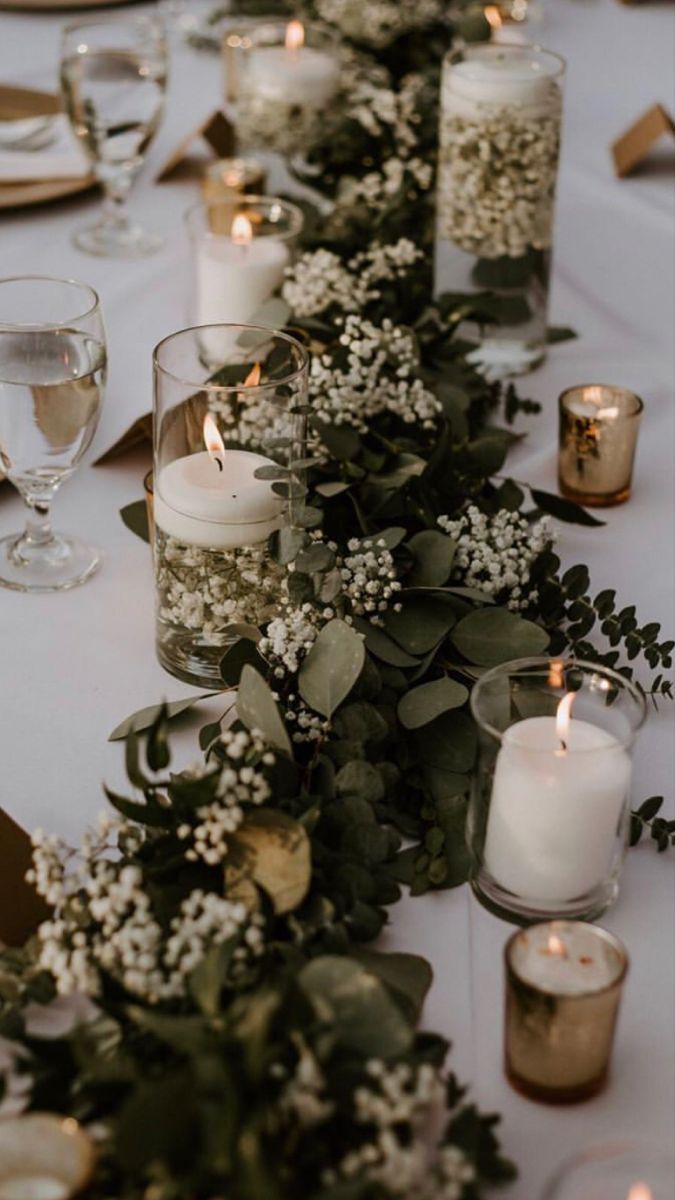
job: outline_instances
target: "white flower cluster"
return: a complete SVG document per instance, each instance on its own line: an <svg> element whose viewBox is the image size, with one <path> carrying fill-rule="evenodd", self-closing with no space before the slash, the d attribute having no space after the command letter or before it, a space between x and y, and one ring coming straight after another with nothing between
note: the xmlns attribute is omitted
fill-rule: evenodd
<svg viewBox="0 0 675 1200"><path fill-rule="evenodd" d="M326 1184L334 1184L341 1179L363 1179L384 1185L392 1195L412 1200L460 1200L465 1186L475 1180L475 1170L457 1147L438 1147L436 1162L432 1160L434 1149L425 1134L433 1120L435 1111L441 1111L445 1097L445 1088L441 1074L428 1063L416 1067L403 1063L389 1066L378 1060L368 1062L366 1069L373 1083L359 1088L354 1093L355 1121L374 1129L372 1139L344 1156L337 1169L325 1171L323 1179Z"/></svg>
<svg viewBox="0 0 675 1200"><path fill-rule="evenodd" d="M273 667L273 673L278 678L282 678L287 674L295 674L298 670L302 660L312 647L319 631L322 620L331 618L334 614L330 609L320 611L308 602L298 607L287 607L282 614L269 622L265 635L258 643L258 651Z"/></svg>
<svg viewBox="0 0 675 1200"><path fill-rule="evenodd" d="M408 268L424 256L409 239L402 238L390 245L375 243L345 263L334 253L323 248L303 254L295 264L288 268L282 293L297 318L313 316L323 312L334 305L344 312L358 312L381 295L378 283L404 277Z"/></svg>
<svg viewBox="0 0 675 1200"><path fill-rule="evenodd" d="M330 728L330 720L321 717L317 714L306 708L300 696L291 693L285 700L285 721L291 728L291 740L297 744L316 741L324 737Z"/></svg>
<svg viewBox="0 0 675 1200"><path fill-rule="evenodd" d="M394 559L384 540L352 539L347 543L348 555L337 560L342 579L342 593L349 600L352 613L367 617L374 624L382 624L381 614L387 609L393 596L401 590L402 585L397 579Z"/></svg>
<svg viewBox="0 0 675 1200"><path fill-rule="evenodd" d="M443 12L443 4L438 0L317 0L318 15L326 22L337 26L345 37L376 48L382 48L401 35L439 19Z"/></svg>
<svg viewBox="0 0 675 1200"><path fill-rule="evenodd" d="M82 993L91 997L100 994L103 973L113 978L129 992L151 1003L185 996L189 974L212 947L237 936L240 942L233 955L237 962L259 953L262 943L261 918L249 912L243 904L232 902L213 893L193 892L185 899L166 934L154 915L139 866L118 863L101 856L113 849L108 835L120 825L112 819L105 837L90 837L83 842L78 856L57 839L47 838L38 831L34 837L34 868L30 875L39 892L55 907L55 916L41 925L38 934L40 944L39 965L53 975L59 994Z"/></svg>
<svg viewBox="0 0 675 1200"><path fill-rule="evenodd" d="M183 823L177 830L178 837L191 843L186 852L186 858L191 861L203 860L209 865L216 865L224 860L228 853L228 837L240 827L245 819L245 807L264 804L271 794L267 781L255 764L258 759L268 766L275 762L274 753L267 749L261 737L244 729L228 730L221 732L218 742L224 749L228 762L206 765L198 764L184 772L192 778L217 777L216 799L209 804L196 809L197 824Z"/></svg>
<svg viewBox="0 0 675 1200"><path fill-rule="evenodd" d="M527 117L514 108L471 118L459 114L442 117L439 165L438 202L439 233L467 252L486 258L524 256L529 248L546 249L551 245L554 200L560 133L559 89L552 84L558 103L554 113Z"/></svg>
<svg viewBox="0 0 675 1200"><path fill-rule="evenodd" d="M384 412L390 412L408 424L420 423L424 429L433 429L442 408L417 374L419 359L414 337L410 331L385 319L380 326L354 315L347 315L339 342L347 351L346 366L336 366L331 354L316 355L312 361L310 375L310 397L318 417L329 424L350 425L362 432L367 432L369 419Z"/></svg>
<svg viewBox="0 0 675 1200"><path fill-rule="evenodd" d="M320 1066L313 1052L303 1039L298 1039L298 1057L294 1073L286 1084L279 1098L279 1107L281 1112L295 1118L303 1129L311 1128L327 1120L334 1111L334 1103L326 1098L326 1081ZM288 1072L278 1063L278 1069L272 1073L282 1078Z"/></svg>
<svg viewBox="0 0 675 1200"><path fill-rule="evenodd" d="M199 636L205 645L224 645L223 628L233 623L261 624L273 614L279 602L286 575L269 557L266 543L227 550L214 551L184 544L158 530L156 538L156 581L159 603L159 621L174 631L188 631Z"/></svg>
<svg viewBox="0 0 675 1200"><path fill-rule="evenodd" d="M361 177L346 175L341 179L337 197L338 205L349 207L364 203L376 213L386 207L392 197L403 189L429 190L433 180L433 167L415 154L418 138L423 82L420 76L411 75L404 80L399 91L394 91L365 79L358 80L351 94L348 115L380 144L380 166Z"/></svg>
<svg viewBox="0 0 675 1200"><path fill-rule="evenodd" d="M439 525L458 544L453 566L453 578L490 596L504 598L507 607L514 611L524 610L537 600L537 589L531 586L531 570L535 559L551 543L552 535L548 520L543 518L532 526L519 513L501 510L493 516L487 516L472 504L456 520L442 515L438 520Z"/></svg>

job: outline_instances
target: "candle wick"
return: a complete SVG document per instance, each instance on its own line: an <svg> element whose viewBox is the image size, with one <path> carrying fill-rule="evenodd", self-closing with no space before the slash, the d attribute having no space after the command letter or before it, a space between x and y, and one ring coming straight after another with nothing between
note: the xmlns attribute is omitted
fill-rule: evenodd
<svg viewBox="0 0 675 1200"><path fill-rule="evenodd" d="M220 458L215 458L215 461L217 465L220 472L222 473L223 469L223 464Z"/></svg>

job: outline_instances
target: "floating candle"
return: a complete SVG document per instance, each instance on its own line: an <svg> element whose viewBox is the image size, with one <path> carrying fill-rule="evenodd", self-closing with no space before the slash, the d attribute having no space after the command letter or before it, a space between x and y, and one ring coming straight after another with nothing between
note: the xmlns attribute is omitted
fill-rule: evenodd
<svg viewBox="0 0 675 1200"><path fill-rule="evenodd" d="M163 532L184 544L213 549L231 549L263 542L281 523L283 500L272 491L270 482L255 477L257 469L276 465L268 457L248 451L225 449L212 416L208 413L203 424L207 450L178 458L161 469L155 485L154 522Z"/></svg>
<svg viewBox="0 0 675 1200"><path fill-rule="evenodd" d="M336 59L324 50L316 49L305 44L305 31L301 22L293 19L286 28L284 45L257 45L249 51L247 87L266 99L278 99L284 103L305 107L324 108L337 92L340 82L340 71Z"/></svg>

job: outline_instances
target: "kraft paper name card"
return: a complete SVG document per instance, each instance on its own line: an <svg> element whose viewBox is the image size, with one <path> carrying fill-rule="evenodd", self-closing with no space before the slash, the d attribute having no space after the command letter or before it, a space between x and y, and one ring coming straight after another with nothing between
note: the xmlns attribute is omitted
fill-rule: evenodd
<svg viewBox="0 0 675 1200"><path fill-rule="evenodd" d="M94 466L104 465L125 454L139 445L146 443L152 444L153 432L153 420L152 413L147 413L136 420L119 439L95 460Z"/></svg>
<svg viewBox="0 0 675 1200"><path fill-rule="evenodd" d="M20 946L35 933L40 923L50 917L50 909L26 881L25 876L32 863L31 837L0 807L0 943L9 946Z"/></svg>
<svg viewBox="0 0 675 1200"><path fill-rule="evenodd" d="M663 105L655 104L640 117L612 146L612 152L616 175L622 178L634 170L646 157L656 142L664 135L675 136L675 123Z"/></svg>
<svg viewBox="0 0 675 1200"><path fill-rule="evenodd" d="M234 128L226 116L220 111L215 111L208 119L182 139L177 148L165 163L156 177L158 182L163 182L183 168L182 173L193 173L194 161L190 159L189 153L195 142L202 141L220 158L227 158L233 155L236 145L236 140Z"/></svg>

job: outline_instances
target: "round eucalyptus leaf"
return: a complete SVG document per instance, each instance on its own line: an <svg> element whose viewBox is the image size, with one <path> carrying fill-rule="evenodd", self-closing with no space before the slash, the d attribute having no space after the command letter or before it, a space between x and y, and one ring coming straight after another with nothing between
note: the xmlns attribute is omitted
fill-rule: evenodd
<svg viewBox="0 0 675 1200"><path fill-rule="evenodd" d="M451 639L456 648L471 662L483 666L493 666L512 659L542 654L549 644L549 636L543 628L501 607L476 610L460 620L452 632Z"/></svg>
<svg viewBox="0 0 675 1200"><path fill-rule="evenodd" d="M426 725L444 712L462 706L468 698L468 688L447 676L437 680L423 684L407 692L400 700L398 706L398 715L401 722L406 728L415 729Z"/></svg>
<svg viewBox="0 0 675 1200"><path fill-rule="evenodd" d="M313 710L329 718L351 691L361 672L365 659L365 647L362 637L342 620L336 618L323 627L300 669L298 683L301 696Z"/></svg>

